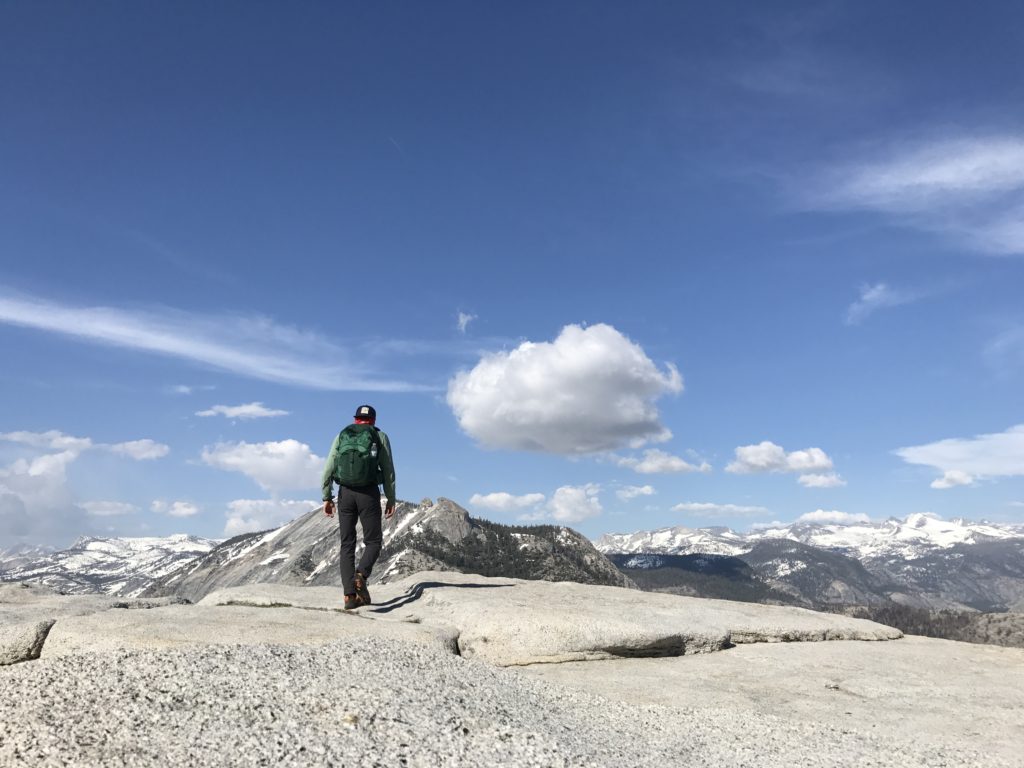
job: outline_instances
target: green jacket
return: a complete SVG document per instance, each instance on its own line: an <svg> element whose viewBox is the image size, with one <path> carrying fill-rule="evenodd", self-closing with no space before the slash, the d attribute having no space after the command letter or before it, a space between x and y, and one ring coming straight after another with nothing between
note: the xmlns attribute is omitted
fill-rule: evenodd
<svg viewBox="0 0 1024 768"><path fill-rule="evenodd" d="M380 446L380 451L378 457L378 481L384 485L384 492L389 505L394 505L396 500L395 483L395 473L392 450L388 436L382 431L377 429ZM330 449L322 477L322 499L326 501L332 499L334 494L333 487L335 481L333 477L333 471L340 434L335 438Z"/></svg>

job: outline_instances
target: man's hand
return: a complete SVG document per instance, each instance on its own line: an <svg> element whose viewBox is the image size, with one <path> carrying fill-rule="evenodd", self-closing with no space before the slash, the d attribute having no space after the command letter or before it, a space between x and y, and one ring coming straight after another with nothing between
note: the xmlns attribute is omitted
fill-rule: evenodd
<svg viewBox="0 0 1024 768"><path fill-rule="evenodd" d="M395 513L395 507L394 503L389 503L386 507L384 514L385 518L389 519L393 517Z"/></svg>
<svg viewBox="0 0 1024 768"><path fill-rule="evenodd" d="M333 500L325 500L323 507L324 514L328 517L333 517L334 511L334 504Z"/></svg>

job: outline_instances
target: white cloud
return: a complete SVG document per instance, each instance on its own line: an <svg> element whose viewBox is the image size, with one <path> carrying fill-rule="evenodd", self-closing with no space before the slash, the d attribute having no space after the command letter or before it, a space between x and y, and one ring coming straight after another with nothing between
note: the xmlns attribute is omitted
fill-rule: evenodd
<svg viewBox="0 0 1024 768"><path fill-rule="evenodd" d="M426 389L422 386L387 380L353 362L324 362L347 360L344 350L315 333L277 324L266 317L231 315L214 316L164 308L149 311L125 310L107 307L72 307L42 299L0 294L0 323L52 332L91 342L169 356L256 379L322 390L407 391Z"/></svg>
<svg viewBox="0 0 1024 768"><path fill-rule="evenodd" d="M457 317L457 328L460 333L466 333L469 323L478 318L477 315L465 313L459 310Z"/></svg>
<svg viewBox="0 0 1024 768"><path fill-rule="evenodd" d="M173 517L181 518L194 516L201 511L199 507L191 502L179 500L168 502L164 500L154 500L151 505L151 509L154 513L163 514Z"/></svg>
<svg viewBox="0 0 1024 768"><path fill-rule="evenodd" d="M525 509L536 506L544 502L546 496L541 493L530 493L516 496L506 492L494 492L485 495L475 494L470 498L469 503L474 506L496 511L506 512Z"/></svg>
<svg viewBox="0 0 1024 768"><path fill-rule="evenodd" d="M858 324L879 309L894 307L910 303L918 299L918 295L894 289L884 283L878 283L874 285L865 285L861 287L860 299L854 302L848 307L846 315L846 322L849 326Z"/></svg>
<svg viewBox="0 0 1024 768"><path fill-rule="evenodd" d="M69 539L79 535L92 532L92 523L87 513L76 505L67 482L66 469L79 456L77 451L68 450L57 453L18 459L8 466L0 467L0 539L8 542L19 541L36 544L53 542L70 543Z"/></svg>
<svg viewBox="0 0 1024 768"><path fill-rule="evenodd" d="M252 479L266 491L275 492L292 489L313 488L319 487L319 481L325 460L313 454L309 446L291 438L282 441L258 443L220 443L203 449L201 456L204 462L213 467L241 473Z"/></svg>
<svg viewBox="0 0 1024 768"><path fill-rule="evenodd" d="M831 523L843 525L849 525L857 523L867 523L871 521L866 514L860 513L847 513L835 510L829 511L819 509L819 510L801 515L795 522L800 523Z"/></svg>
<svg viewBox="0 0 1024 768"><path fill-rule="evenodd" d="M895 453L908 463L932 467L943 473L941 477L931 483L931 488L944 489L971 484L980 479L1001 477L1024 476L1024 423L1010 428L1003 432L978 435L972 438L951 438L923 445L897 449Z"/></svg>
<svg viewBox="0 0 1024 768"><path fill-rule="evenodd" d="M113 444L95 443L92 439L70 436L55 430L40 433L23 431L0 434L0 440L21 444L35 449L68 452L77 457L81 452L95 448L102 449L137 460L149 460L163 457L169 453L170 447L147 438L143 439Z"/></svg>
<svg viewBox="0 0 1024 768"><path fill-rule="evenodd" d="M52 430L44 432L36 432L20 431L5 433L0 433L0 440L16 443L39 449L45 449L61 451L71 451L77 454L92 447L94 442L89 438L82 438L70 436L56 430Z"/></svg>
<svg viewBox="0 0 1024 768"><path fill-rule="evenodd" d="M253 500L241 499L230 502L226 514L227 520L223 534L230 536L276 528L318 507L320 502L296 500L271 500L267 499Z"/></svg>
<svg viewBox="0 0 1024 768"><path fill-rule="evenodd" d="M828 471L833 468L833 462L822 449L815 447L788 452L782 447L770 441L763 441L757 445L740 446L735 449L735 460L725 467L727 472L741 474L776 473L799 473L798 483L806 487L833 487L846 484L839 476Z"/></svg>
<svg viewBox="0 0 1024 768"><path fill-rule="evenodd" d="M139 511L138 507L132 504L128 503L113 501L93 501L89 502L85 502L81 505L90 515L98 517L120 516L134 514Z"/></svg>
<svg viewBox="0 0 1024 768"><path fill-rule="evenodd" d="M1008 503L1008 505L1014 507L1019 507L1024 508L1024 501L1012 501Z"/></svg>
<svg viewBox="0 0 1024 768"><path fill-rule="evenodd" d="M596 453L667 437L671 433L660 423L655 401L663 395L683 391L681 374L669 363L663 372L645 353L641 347L607 324L584 327L568 324L553 342L525 342L512 351L486 354L472 370L459 372L449 383L447 401L463 430L485 447L575 455Z"/></svg>
<svg viewBox="0 0 1024 768"><path fill-rule="evenodd" d="M599 498L600 485L588 484L583 486L563 486L557 489L547 504L547 514L556 521L562 523L577 523L592 517L599 516L603 511Z"/></svg>
<svg viewBox="0 0 1024 768"><path fill-rule="evenodd" d="M635 486L629 485L617 490L616 494L621 500L626 501L642 496L647 496L654 495L656 492L652 485Z"/></svg>
<svg viewBox="0 0 1024 768"><path fill-rule="evenodd" d="M154 441L150 439L141 439L139 440L129 441L106 446L111 452L129 457L138 461L147 460L152 460L164 457L170 452L169 446Z"/></svg>
<svg viewBox="0 0 1024 768"><path fill-rule="evenodd" d="M658 449L649 449L643 452L643 458L639 459L634 457L617 457L616 461L621 466L630 468L641 474L672 474L698 472L706 473L711 471L711 465L706 462L696 465L690 463L681 458Z"/></svg>
<svg viewBox="0 0 1024 768"><path fill-rule="evenodd" d="M70 436L55 430L43 432L18 431L0 434L0 440L20 446L22 455L7 467L0 467L0 539L26 541L30 543L69 543L69 538L94 532L92 518L107 515L128 513L115 506L116 502L89 502L78 506L67 480L67 468L85 452L95 450L109 450L135 459L152 458L166 453L167 447L150 440L142 440L112 445L94 442L91 438Z"/></svg>
<svg viewBox="0 0 1024 768"><path fill-rule="evenodd" d="M826 473L822 474L806 474L798 476L798 483L804 487L813 488L829 488L846 486L847 482L835 473Z"/></svg>
<svg viewBox="0 0 1024 768"><path fill-rule="evenodd" d="M805 200L812 208L867 210L885 215L906 226L950 235L977 248L994 253L1024 254L1024 208L1020 199L1024 193L1024 137L1010 135L983 136L979 135L897 144L882 154L857 160L830 172L817 189L812 184Z"/></svg>
<svg viewBox="0 0 1024 768"><path fill-rule="evenodd" d="M785 527L786 524L778 520L770 522L750 524L750 531L761 531Z"/></svg>
<svg viewBox="0 0 1024 768"><path fill-rule="evenodd" d="M1000 333L984 347L983 354L987 363L995 368L997 372L1012 372L1024 366L1024 324L1018 324L1007 329Z"/></svg>
<svg viewBox="0 0 1024 768"><path fill-rule="evenodd" d="M943 490L959 486L968 486L974 484L974 478L969 474L961 470L946 470L942 477L934 480L930 483L930 488Z"/></svg>
<svg viewBox="0 0 1024 768"><path fill-rule="evenodd" d="M747 515L768 513L768 509L761 506L752 506L729 504L722 504L706 502L685 502L674 505L670 510L678 512L687 512L699 515L717 516L722 515Z"/></svg>
<svg viewBox="0 0 1024 768"><path fill-rule="evenodd" d="M215 405L208 409L196 412L197 417L211 417L221 415L231 419L240 419L244 420L284 416L289 415L289 411L272 409L265 407L262 402L254 402L237 406Z"/></svg>

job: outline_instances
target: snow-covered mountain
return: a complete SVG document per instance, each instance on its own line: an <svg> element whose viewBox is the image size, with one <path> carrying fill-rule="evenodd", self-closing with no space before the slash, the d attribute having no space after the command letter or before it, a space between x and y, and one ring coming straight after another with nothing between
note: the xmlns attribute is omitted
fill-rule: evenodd
<svg viewBox="0 0 1024 768"><path fill-rule="evenodd" d="M666 555L710 554L740 558L755 569L757 577L773 588L815 603L856 602L866 604L888 599L917 607L992 610L1024 610L1024 526L957 520L946 521L929 514L913 514L903 519L848 524L803 522L740 533L722 527L695 529L678 527L628 534L605 534L595 544L605 555L647 553ZM866 573L858 573L852 564L860 565ZM786 545L796 541L802 548ZM816 551L833 557L816 556Z"/></svg>
<svg viewBox="0 0 1024 768"><path fill-rule="evenodd" d="M453 501L441 498L436 503L426 498L419 505L399 501L394 519L385 522L382 554L370 579L371 584L389 581L423 570L462 571L487 575L632 586L630 579L619 571L580 534L568 528L553 526L508 527L473 518ZM153 583L144 596L174 595L197 601L213 590L255 582L270 582L303 585L340 585L338 523L316 509L275 530L239 536L220 544L206 555Z"/></svg>
<svg viewBox="0 0 1024 768"><path fill-rule="evenodd" d="M597 549L605 553L712 554L737 555L749 552L759 540L786 539L844 554L862 560L916 559L958 545L1024 538L1024 530L1019 526L984 522L974 523L961 518L945 521L933 515L917 513L900 520L893 518L877 523L868 522L848 524L826 523L796 523L741 533L722 527L713 527L694 529L681 526L626 534L613 533L602 536L594 543Z"/></svg>
<svg viewBox="0 0 1024 768"><path fill-rule="evenodd" d="M83 537L67 549L54 551L44 548L20 548L0 553L0 581L29 581L41 583L68 594L100 593L130 597L137 596L155 581L208 553L219 542L181 534L163 538L99 538Z"/></svg>

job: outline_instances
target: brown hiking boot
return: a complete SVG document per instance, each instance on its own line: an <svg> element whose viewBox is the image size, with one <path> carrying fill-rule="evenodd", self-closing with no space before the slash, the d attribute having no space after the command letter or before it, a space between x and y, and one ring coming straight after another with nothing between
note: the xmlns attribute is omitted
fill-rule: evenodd
<svg viewBox="0 0 1024 768"><path fill-rule="evenodd" d="M364 604L361 598L356 594L349 595L345 595L344 600L344 610L351 610L360 607Z"/></svg>
<svg viewBox="0 0 1024 768"><path fill-rule="evenodd" d="M362 573L358 571L356 571L354 583L357 595L360 600L362 605L372 605L371 597L366 585L366 580Z"/></svg>

